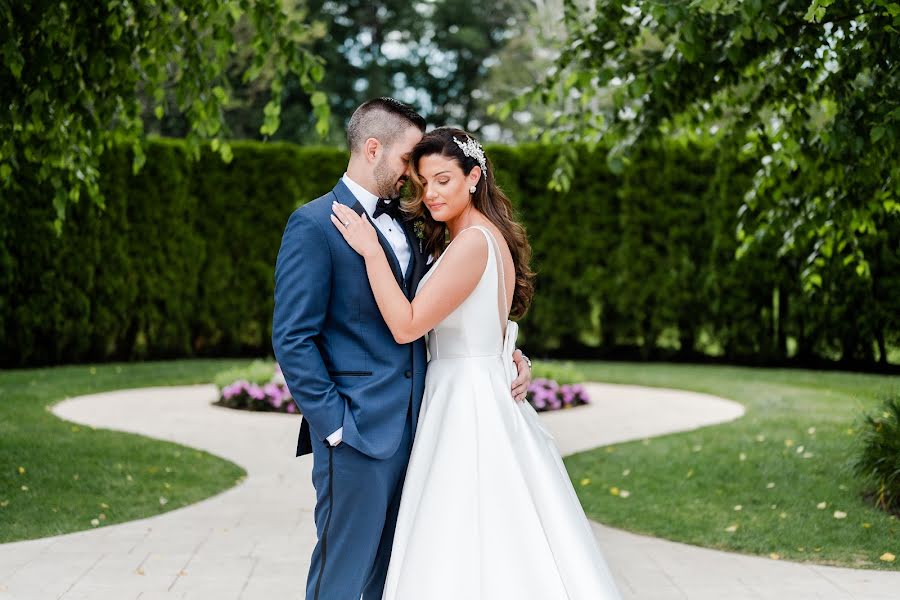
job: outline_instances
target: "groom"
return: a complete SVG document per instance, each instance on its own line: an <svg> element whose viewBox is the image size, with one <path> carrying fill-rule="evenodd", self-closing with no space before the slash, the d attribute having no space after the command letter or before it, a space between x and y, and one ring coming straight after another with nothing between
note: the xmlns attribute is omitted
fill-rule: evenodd
<svg viewBox="0 0 900 600"><path fill-rule="evenodd" d="M318 542L312 554L305 600L380 600L388 566L401 492L424 388L426 352L423 338L405 345L397 344L382 318L369 285L364 261L342 238L330 221L333 200L346 205L372 220L398 283L410 300L429 265L410 226L399 212L399 191L408 178L407 157L425 130L425 120L409 107L388 97L366 101L353 114L346 129L350 158L346 172L331 192L297 209L288 220L276 264L273 348L293 397L303 414L296 456L313 453L313 481L317 498L315 513ZM514 397L523 399L531 374L526 358L515 352L519 376L513 384Z"/></svg>

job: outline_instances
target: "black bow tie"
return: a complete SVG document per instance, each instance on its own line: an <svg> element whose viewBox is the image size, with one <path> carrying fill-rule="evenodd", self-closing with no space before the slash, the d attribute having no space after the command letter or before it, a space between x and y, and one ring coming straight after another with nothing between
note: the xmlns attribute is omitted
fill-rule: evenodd
<svg viewBox="0 0 900 600"><path fill-rule="evenodd" d="M383 198L379 198L377 201L376 207L373 214L373 219L377 219L382 214L387 214L397 221L402 221L403 214L400 207L400 200L387 200Z"/></svg>

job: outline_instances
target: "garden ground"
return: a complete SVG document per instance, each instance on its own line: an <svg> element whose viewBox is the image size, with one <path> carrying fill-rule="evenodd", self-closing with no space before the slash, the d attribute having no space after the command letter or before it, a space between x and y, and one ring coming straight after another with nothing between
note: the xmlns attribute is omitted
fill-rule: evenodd
<svg viewBox="0 0 900 600"><path fill-rule="evenodd" d="M249 474L236 487L203 501L154 517L66 535L0 545L0 598L118 599L123 598L276 598L297 596L303 586L309 553L315 540L312 512L314 497L310 481L310 458L293 458L298 422L296 415L239 412L210 405L217 393L212 385L128 390L69 399L52 408L59 417L86 426L139 433L205 450L241 465ZM893 598L900 583L900 573L835 568L713 551L637 535L598 525L596 534L626 599L709 598L848 598L874 600ZM594 405L543 416L565 454L737 419L744 412L740 404L701 394L626 386L590 385ZM173 473L180 468L173 450L170 460L160 457L159 471ZM179 492L173 485L168 493L175 498Z"/></svg>

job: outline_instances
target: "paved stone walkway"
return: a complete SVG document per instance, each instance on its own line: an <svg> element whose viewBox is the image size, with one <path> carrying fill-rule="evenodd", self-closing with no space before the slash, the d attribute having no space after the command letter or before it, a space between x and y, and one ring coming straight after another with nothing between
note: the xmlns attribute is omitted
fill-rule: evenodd
<svg viewBox="0 0 900 600"><path fill-rule="evenodd" d="M128 431L208 450L245 467L249 476L240 485L204 501L159 516L56 537L0 545L0 600L24 599L149 600L153 598L211 600L277 600L302 598L309 555L316 538L313 520L314 493L310 481L311 459L293 457L300 417L293 415L242 412L210 405L217 395L212 385L128 390L69 399L54 406L53 412L64 419L86 425ZM760 600L899 600L900 573L843 569L785 562L721 552L636 535L596 524L596 534L626 600ZM543 415L564 454L598 446L686 430L737 418L744 413L739 404L702 394L636 387L592 384L588 387L595 404L580 409Z"/></svg>

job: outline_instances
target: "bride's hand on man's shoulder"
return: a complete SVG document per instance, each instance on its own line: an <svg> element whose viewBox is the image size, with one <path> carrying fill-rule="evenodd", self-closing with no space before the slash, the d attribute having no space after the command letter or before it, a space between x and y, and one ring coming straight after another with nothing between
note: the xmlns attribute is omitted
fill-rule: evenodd
<svg viewBox="0 0 900 600"><path fill-rule="evenodd" d="M358 253L366 258L374 255L381 250L376 231L368 219L358 214L350 208L337 202L333 202L331 220L337 229L352 248Z"/></svg>

